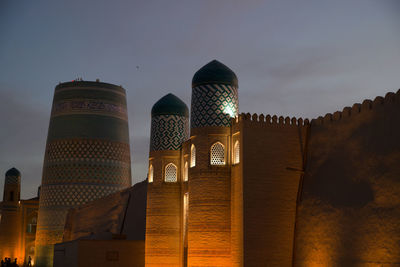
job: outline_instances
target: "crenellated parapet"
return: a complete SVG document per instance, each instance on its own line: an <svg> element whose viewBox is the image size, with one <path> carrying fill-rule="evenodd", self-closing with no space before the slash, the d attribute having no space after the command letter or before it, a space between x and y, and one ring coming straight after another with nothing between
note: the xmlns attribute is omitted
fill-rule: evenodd
<svg viewBox="0 0 400 267"><path fill-rule="evenodd" d="M373 100L368 99L364 100L361 104L356 102L352 107L344 107L342 111L337 111L333 113L328 113L324 116L320 116L317 118L311 120L311 125L321 125L354 117L361 113L372 111L376 109L382 108L383 106L398 105L400 104L400 88L396 93L392 92L388 92L384 97L378 96Z"/></svg>
<svg viewBox="0 0 400 267"><path fill-rule="evenodd" d="M306 126L310 124L309 120L307 119L292 117L293 118L274 115L272 116L268 114L269 115L259 114L242 113L237 117L232 119L232 125L242 122L249 123L253 125L266 126L276 125L279 126Z"/></svg>

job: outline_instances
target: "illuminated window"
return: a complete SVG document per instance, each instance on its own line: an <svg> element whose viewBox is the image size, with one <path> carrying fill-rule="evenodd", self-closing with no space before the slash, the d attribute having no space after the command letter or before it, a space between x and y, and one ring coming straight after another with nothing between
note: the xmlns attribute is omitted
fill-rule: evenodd
<svg viewBox="0 0 400 267"><path fill-rule="evenodd" d="M191 148L191 156L190 167L195 167L196 163L196 149L194 145L192 143Z"/></svg>
<svg viewBox="0 0 400 267"><path fill-rule="evenodd" d="M225 165L225 151L224 146L222 143L218 142L211 146L210 153L211 151L210 164L213 165Z"/></svg>
<svg viewBox="0 0 400 267"><path fill-rule="evenodd" d="M188 162L185 162L184 169L184 181L188 181Z"/></svg>
<svg viewBox="0 0 400 267"><path fill-rule="evenodd" d="M151 163L149 167L148 182L151 183L153 182L153 174L154 170L153 172L153 167Z"/></svg>
<svg viewBox="0 0 400 267"><path fill-rule="evenodd" d="M236 141L234 145L233 162L234 164L238 164L240 161L240 148L239 141Z"/></svg>
<svg viewBox="0 0 400 267"><path fill-rule="evenodd" d="M172 163L170 163L166 165L165 170L165 182L177 182L177 166Z"/></svg>
<svg viewBox="0 0 400 267"><path fill-rule="evenodd" d="M32 234L36 233L37 221L36 217L32 217L34 218L31 218L30 223L27 224L27 233L32 233Z"/></svg>

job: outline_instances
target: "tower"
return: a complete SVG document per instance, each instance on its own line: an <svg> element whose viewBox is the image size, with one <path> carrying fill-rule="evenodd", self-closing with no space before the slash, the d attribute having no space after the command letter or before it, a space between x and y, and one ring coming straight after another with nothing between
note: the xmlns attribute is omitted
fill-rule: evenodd
<svg viewBox="0 0 400 267"><path fill-rule="evenodd" d="M182 194L181 186L184 178L181 171L181 147L183 142L187 140L188 136L188 109L184 102L172 94L168 94L155 103L151 112L151 134L149 160L147 203L145 258L146 266L182 266L183 249L182 228Z"/></svg>
<svg viewBox="0 0 400 267"><path fill-rule="evenodd" d="M75 81L58 84L55 89L49 127L44 161L36 239L36 266L52 266L53 250L53 245L61 241L66 217L68 209L72 208L131 186L130 152L126 97L125 91L122 87L107 83L84 81Z"/></svg>
<svg viewBox="0 0 400 267"><path fill-rule="evenodd" d="M20 229L19 230L20 222L20 214L19 210L20 202L21 174L16 168L12 168L6 172L5 177L2 208L0 227L0 256L3 260L5 256L12 259L17 258L20 262L23 256L19 254L20 249L19 245Z"/></svg>
<svg viewBox="0 0 400 267"><path fill-rule="evenodd" d="M231 148L231 132L230 125L231 117L238 116L238 81L234 72L220 62L213 60L196 72L192 80L191 124L190 143L190 162L188 187L189 201L188 228L188 266L231 266L231 209L230 205L231 193L231 157L229 157Z"/></svg>

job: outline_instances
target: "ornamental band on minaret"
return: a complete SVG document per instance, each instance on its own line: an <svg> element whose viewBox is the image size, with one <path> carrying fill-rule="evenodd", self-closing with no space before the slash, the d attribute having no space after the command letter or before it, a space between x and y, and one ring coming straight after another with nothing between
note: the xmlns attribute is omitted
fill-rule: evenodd
<svg viewBox="0 0 400 267"><path fill-rule="evenodd" d="M105 196L131 186L130 154L126 96L125 90L120 86L100 82L74 81L59 84L55 89L44 161L36 243L36 265L43 266L52 266L53 250L53 245L61 241L67 212L71 208Z"/></svg>

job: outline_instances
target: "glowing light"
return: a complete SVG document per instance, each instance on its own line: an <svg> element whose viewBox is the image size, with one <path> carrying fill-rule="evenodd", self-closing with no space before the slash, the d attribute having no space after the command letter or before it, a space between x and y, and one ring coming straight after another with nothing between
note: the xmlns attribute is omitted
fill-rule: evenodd
<svg viewBox="0 0 400 267"><path fill-rule="evenodd" d="M223 112L230 115L230 117L234 117L235 116L235 112L233 108L229 105L227 105L224 109L224 111Z"/></svg>

